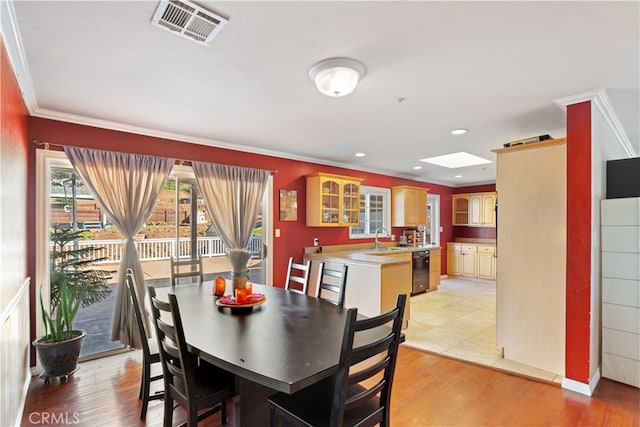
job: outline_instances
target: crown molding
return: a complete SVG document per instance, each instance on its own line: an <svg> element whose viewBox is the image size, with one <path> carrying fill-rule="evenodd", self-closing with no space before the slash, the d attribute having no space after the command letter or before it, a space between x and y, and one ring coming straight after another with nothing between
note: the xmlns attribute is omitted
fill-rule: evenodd
<svg viewBox="0 0 640 427"><path fill-rule="evenodd" d="M567 106L583 102L590 101L600 111L609 127L622 147L629 157L638 157L621 122L606 93L606 89L596 89L596 90L585 92L567 97L553 100L566 114Z"/></svg>
<svg viewBox="0 0 640 427"><path fill-rule="evenodd" d="M5 45L10 62L12 66L27 109L30 114L34 112L37 108L37 103L30 70L23 46L16 16L13 4L13 0L7 1L0 1L0 32Z"/></svg>
<svg viewBox="0 0 640 427"><path fill-rule="evenodd" d="M357 165L348 163L328 161L324 159L297 155L293 155L290 153L273 150L262 149L258 147L230 143L222 141L196 137L188 135L167 132L110 121L45 109L38 108L31 115L36 117L117 131L195 144L275 157L286 159L354 170L422 182L441 185L454 188L457 184L419 177L407 174L398 174L378 169L361 167Z"/></svg>

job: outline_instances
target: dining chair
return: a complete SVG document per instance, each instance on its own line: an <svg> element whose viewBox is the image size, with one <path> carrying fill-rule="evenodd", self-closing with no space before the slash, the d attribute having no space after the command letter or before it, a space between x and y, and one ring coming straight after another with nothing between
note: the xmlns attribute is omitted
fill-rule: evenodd
<svg viewBox="0 0 640 427"><path fill-rule="evenodd" d="M199 257L195 259L190 258L188 259L178 259L171 257L171 285L174 286L180 283L180 279L187 278L198 278L201 284L203 281L203 268L202 259Z"/></svg>
<svg viewBox="0 0 640 427"><path fill-rule="evenodd" d="M348 267L346 264L339 270L329 269L325 267L325 262L320 262L318 270L318 279L316 289L316 298L323 299L333 303L340 307L344 307L344 302L345 296Z"/></svg>
<svg viewBox="0 0 640 427"><path fill-rule="evenodd" d="M287 425L320 426L390 426L390 411L391 391L401 335L401 329L407 295L403 294L398 296L395 308L378 316L357 320L357 307L348 310L344 329L337 374L292 394L278 393L269 398L271 427L282 421ZM392 326L387 333L378 333L388 326L388 322L392 322ZM357 340L364 335L373 338Z"/></svg>
<svg viewBox="0 0 640 427"><path fill-rule="evenodd" d="M308 260L305 264L294 263L294 257L290 257L287 272L285 284L285 289L307 295L307 293L309 282L311 265L312 261Z"/></svg>
<svg viewBox="0 0 640 427"><path fill-rule="evenodd" d="M172 426L174 400L188 412L187 426L196 426L199 421L219 411L221 424L226 424L226 402L235 396L235 376L228 372L204 361L189 353L185 338L180 312L175 294L168 294L168 302L158 300L154 287L148 287L154 324L159 348L164 377L165 388L164 407L164 427ZM167 323L170 318L172 323Z"/></svg>
<svg viewBox="0 0 640 427"><path fill-rule="evenodd" d="M134 309L134 314L141 341L143 356L143 365L139 397L142 401L142 405L140 415L141 419L145 420L149 401L163 399L164 393L159 391L150 396L150 386L152 382L163 378L162 375L151 376L152 365L156 363L160 363L160 355L158 350L157 341L153 338L148 338L144 324L144 319L137 295L135 278L131 269L127 269L126 283L130 300Z"/></svg>

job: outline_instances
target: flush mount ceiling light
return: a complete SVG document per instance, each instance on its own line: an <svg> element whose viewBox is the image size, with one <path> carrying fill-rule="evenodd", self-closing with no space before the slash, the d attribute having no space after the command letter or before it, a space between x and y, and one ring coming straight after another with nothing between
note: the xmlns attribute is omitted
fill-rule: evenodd
<svg viewBox="0 0 640 427"><path fill-rule="evenodd" d="M338 97L347 95L355 89L359 81L364 77L366 70L364 65L352 59L346 58L330 58L319 62L312 67L309 71L309 76L316 86L319 91L327 96Z"/></svg>
<svg viewBox="0 0 640 427"><path fill-rule="evenodd" d="M490 163L492 161L464 152L459 152L451 154L422 159L420 161L449 168L458 168Z"/></svg>

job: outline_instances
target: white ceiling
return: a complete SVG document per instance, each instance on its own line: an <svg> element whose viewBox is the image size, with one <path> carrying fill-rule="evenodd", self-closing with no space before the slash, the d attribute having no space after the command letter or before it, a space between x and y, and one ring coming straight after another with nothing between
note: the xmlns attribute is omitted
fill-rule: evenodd
<svg viewBox="0 0 640 427"><path fill-rule="evenodd" d="M233 2L199 1L195 3L230 19L211 45L202 46L150 25L157 1L74 1L18 1L13 3L26 73L17 75L32 115L174 137L178 139L303 159L455 186L495 182L495 164L453 170L424 163L422 171L413 170L419 159L461 151L494 160L492 150L509 141L542 134L565 137L565 114L554 100L604 88L634 148L640 153L639 121L640 111L640 21L639 2L337 2ZM353 94L332 99L317 92L306 73L319 60L331 57L349 57L364 63L368 73ZM469 128L467 135L453 136L449 131L457 127ZM366 157L354 158L356 151L366 152Z"/></svg>

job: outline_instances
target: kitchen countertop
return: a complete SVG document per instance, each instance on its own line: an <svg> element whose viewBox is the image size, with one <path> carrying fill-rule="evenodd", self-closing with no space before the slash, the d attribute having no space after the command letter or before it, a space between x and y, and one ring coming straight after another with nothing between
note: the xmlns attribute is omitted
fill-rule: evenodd
<svg viewBox="0 0 640 427"><path fill-rule="evenodd" d="M305 254L305 258L313 260L323 260L341 262L349 261L349 263L362 264L374 264L382 266L389 264L395 264L411 262L411 260L404 258L385 256L397 253L410 253L418 251L423 251L437 249L441 249L441 247L436 245L428 245L418 247L408 246L404 247L396 246L383 246L382 249L376 250L372 248L314 253L309 253Z"/></svg>

